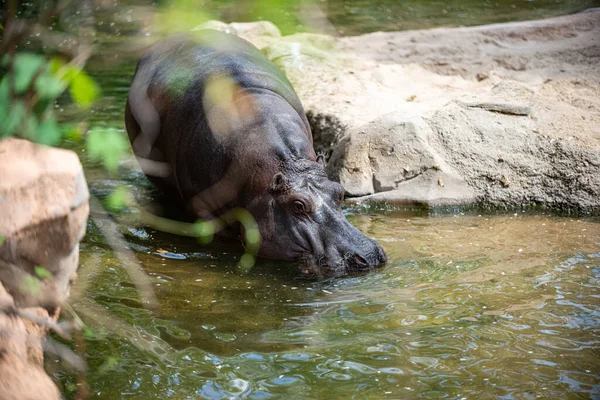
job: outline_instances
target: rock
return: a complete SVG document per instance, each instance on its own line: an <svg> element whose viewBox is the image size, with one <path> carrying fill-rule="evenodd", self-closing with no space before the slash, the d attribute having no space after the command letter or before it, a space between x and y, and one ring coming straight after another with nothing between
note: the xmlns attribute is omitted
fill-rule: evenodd
<svg viewBox="0 0 600 400"><path fill-rule="evenodd" d="M535 132L539 122L526 116L519 116L467 106L460 102L454 102L439 110L431 117L430 122L437 134L432 141L432 146L439 150L445 160L457 170L477 195L479 203L492 206L513 207L537 205L558 209L598 210L600 195L600 151L587 148L541 135Z"/></svg>
<svg viewBox="0 0 600 400"><path fill-rule="evenodd" d="M355 37L339 37L311 34L299 34L283 37L271 25L263 23L237 24L213 23L213 27L235 33L252 41L288 76L303 103L313 131L315 150L326 154L328 175L342 183L353 201L413 202L431 205L455 205L475 203L493 207L537 206L600 213L600 71L598 38L600 34L600 9L587 12L542 20L474 27L395 32L378 32Z"/></svg>
<svg viewBox="0 0 600 400"><path fill-rule="evenodd" d="M48 376L44 374L42 343L48 329L21 317L27 314L32 315L37 319L57 319L59 307L67 296L70 281L74 278L78 263L79 242L84 235L89 209L88 203L89 195L82 167L76 154L70 151L44 147L22 140L9 138L0 141L0 263L0 360L0 393L7 398L31 399L38 398L59 399L60 394Z"/></svg>
<svg viewBox="0 0 600 400"><path fill-rule="evenodd" d="M329 160L327 170L331 177L340 181L355 201L417 202L432 205L476 203L494 207L536 206L600 213L600 66L597 62L600 52L597 40L600 35L600 9L588 12L543 20L464 28L445 28L417 31L375 33L354 37L336 38L324 35L293 35L274 42L263 49L264 53L285 71L304 104L313 132L316 150L324 152Z"/></svg>
<svg viewBox="0 0 600 400"><path fill-rule="evenodd" d="M0 339L0 355L0 398L5 399L61 399L60 393L52 381L43 370L43 353L41 344L45 337L46 329L22 319L11 313L10 310L14 310L15 306L12 298L0 282ZM49 318L46 310L38 308L30 311L39 316Z"/></svg>
<svg viewBox="0 0 600 400"><path fill-rule="evenodd" d="M84 234L89 210L88 201L89 195L85 178L78 157L71 151L42 147L24 140L5 139L0 142L0 206L3 212L0 216L0 235L5 239L0 248L0 279L18 307L41 306L52 312L66 297L70 280L76 271L78 260L78 243ZM42 267L51 274L51 278L39 280L39 288L24 288L23 282L32 281L36 276L35 266Z"/></svg>
<svg viewBox="0 0 600 400"><path fill-rule="evenodd" d="M434 132L426 121L420 118L407 120L397 113L391 113L348 133L334 148L331 158L327 166L327 171L330 176L344 185L349 196L364 196L351 201L358 202L366 200L384 200L399 203L417 202L432 205L469 203L474 201L474 193L461 177L429 143Z"/></svg>

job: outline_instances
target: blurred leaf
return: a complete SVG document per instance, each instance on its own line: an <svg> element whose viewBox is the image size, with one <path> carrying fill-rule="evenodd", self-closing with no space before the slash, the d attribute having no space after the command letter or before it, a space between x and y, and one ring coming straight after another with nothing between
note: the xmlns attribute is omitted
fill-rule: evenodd
<svg viewBox="0 0 600 400"><path fill-rule="evenodd" d="M119 186L105 199L105 205L108 210L112 212L117 212L121 211L126 207L131 196L129 189L123 186Z"/></svg>
<svg viewBox="0 0 600 400"><path fill-rule="evenodd" d="M199 221L194 224L194 230L198 238L198 241L202 244L206 244L211 242L214 236L215 232L215 224L210 221Z"/></svg>
<svg viewBox="0 0 600 400"><path fill-rule="evenodd" d="M17 53L14 57L13 69L15 76L15 81L14 81L16 93L22 93L26 91L36 74L45 63L45 59L43 56L31 53Z"/></svg>
<svg viewBox="0 0 600 400"><path fill-rule="evenodd" d="M0 246L4 244L3 243L5 242L5 240L4 236L1 236L0 234Z"/></svg>
<svg viewBox="0 0 600 400"><path fill-rule="evenodd" d="M84 328L86 329L83 329L83 335L85 339L89 340L93 340L97 337L96 336L92 329L88 328Z"/></svg>
<svg viewBox="0 0 600 400"><path fill-rule="evenodd" d="M0 82L0 124L4 125L3 124L8 113L9 108L10 104L10 96L8 86L8 76L5 75ZM0 132L0 137L4 136Z"/></svg>
<svg viewBox="0 0 600 400"><path fill-rule="evenodd" d="M39 141L38 134L38 122L35 114L31 113L29 115L25 115L25 123L20 132L17 132L17 135L27 138L35 142Z"/></svg>
<svg viewBox="0 0 600 400"><path fill-rule="evenodd" d="M115 172L118 168L118 163L120 159L129 147L127 140L118 132L114 129L108 129L94 128L88 133L86 142L89 155L92 159L101 161L109 172Z"/></svg>
<svg viewBox="0 0 600 400"><path fill-rule="evenodd" d="M64 130L63 137L68 140L77 141L81 140L82 137L84 133L87 129L87 124L85 121L75 125L69 126L65 129Z"/></svg>
<svg viewBox="0 0 600 400"><path fill-rule="evenodd" d="M252 254L248 253L245 253L240 259L239 264L239 268L240 272L244 273L248 273L255 263L255 258Z"/></svg>
<svg viewBox="0 0 600 400"><path fill-rule="evenodd" d="M299 4L307 8L307 4L310 0L304 0L305 4L301 4L296 0L271 0L267 1L259 0L254 0L251 15L252 19L269 21L275 24L284 34L293 33L303 30L297 15Z"/></svg>
<svg viewBox="0 0 600 400"><path fill-rule="evenodd" d="M38 127L37 137L37 141L42 144L52 146L56 145L60 141L61 137L61 132L56 121L54 116L52 115L40 123Z"/></svg>
<svg viewBox="0 0 600 400"><path fill-rule="evenodd" d="M59 95L66 89L66 85L58 79L49 73L44 73L38 77L35 83L35 88L39 95L41 99L48 99L53 100Z"/></svg>
<svg viewBox="0 0 600 400"><path fill-rule="evenodd" d="M112 356L107 356L104 363L98 368L97 373L98 374L103 374L108 372L112 370L121 362L121 358L120 357Z"/></svg>
<svg viewBox="0 0 600 400"><path fill-rule="evenodd" d="M87 108L97 98L100 93L100 89L92 78L88 76L85 72L80 70L78 73L72 76L69 87L70 93L73 99L79 106Z"/></svg>
<svg viewBox="0 0 600 400"><path fill-rule="evenodd" d="M8 136L12 135L19 124L21 124L26 116L27 112L26 108L22 100L17 100L11 104L5 117L4 120L0 120L0 137Z"/></svg>
<svg viewBox="0 0 600 400"><path fill-rule="evenodd" d="M77 387L78 386L74 383L68 383L66 386L66 390L69 392L74 392L78 390Z"/></svg>
<svg viewBox="0 0 600 400"><path fill-rule="evenodd" d="M211 19L210 15L206 13L202 10L202 4L194 0L173 0L166 2L165 6L161 7L160 11L158 15L157 27L159 31L166 34L170 34L184 31L188 31L197 26Z"/></svg>
<svg viewBox="0 0 600 400"><path fill-rule="evenodd" d="M246 242L250 245L259 245L261 239L260 234L258 229L253 228L245 231L246 237Z"/></svg>
<svg viewBox="0 0 600 400"><path fill-rule="evenodd" d="M69 64L65 64L56 72L57 76L61 71L61 79L65 82L69 84L72 82L73 78L81 72L81 69L73 65Z"/></svg>
<svg viewBox="0 0 600 400"><path fill-rule="evenodd" d="M49 60L48 66L49 64L49 70L51 74L56 75L60 69L64 67L65 63L63 59L56 57L54 57Z"/></svg>
<svg viewBox="0 0 600 400"><path fill-rule="evenodd" d="M26 294L36 296L41 292L40 282L37 278L33 276L28 274L23 279L19 288L19 290L22 294Z"/></svg>
<svg viewBox="0 0 600 400"><path fill-rule="evenodd" d="M51 278L53 277L52 273L45 268L40 266L35 266L34 269L37 276L42 279Z"/></svg>

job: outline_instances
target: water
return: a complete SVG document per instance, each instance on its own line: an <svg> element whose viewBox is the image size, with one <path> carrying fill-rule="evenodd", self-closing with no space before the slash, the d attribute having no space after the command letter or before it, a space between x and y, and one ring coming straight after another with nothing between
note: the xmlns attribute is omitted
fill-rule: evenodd
<svg viewBox="0 0 600 400"><path fill-rule="evenodd" d="M132 230L128 240L135 245L143 269L149 274L160 306L153 311L144 310L132 283L115 256L93 232L82 248L79 284L86 286L85 293L71 304L94 331L106 327L110 332L87 343L87 360L90 366L89 384L98 398L171 396L176 399L197 396L215 398L280 396L287 398L487 398L503 396L507 398L583 398L600 395L599 339L600 325L600 226L597 221L525 214L493 216L459 215L420 218L407 211L372 215L353 215L352 222L367 234L380 240L391 260L383 270L363 276L318 283L295 278L294 266L264 263L246 275L236 272L236 254L201 248L193 242L146 230ZM66 384L74 378L63 372L55 372L61 383Z"/></svg>
<svg viewBox="0 0 600 400"><path fill-rule="evenodd" d="M328 18L342 35L356 35L380 30L387 31L418 29L424 29L442 26L464 26L479 25L542 18L576 12L587 8L600 6L600 1L523 0L503 1L479 0L475 1L447 0L414 0L410 1L384 0L328 0L325 8Z"/></svg>
<svg viewBox="0 0 600 400"><path fill-rule="evenodd" d="M138 211L135 207L122 215L119 229L150 279L158 304L148 310L137 288L99 230L111 224L100 216L88 224L88 233L82 244L79 278L72 290L71 306L95 335L71 347L84 354L89 366L87 378L92 398L371 398L437 398L466 399L600 398L600 221L596 218L561 217L531 213L488 215L449 213L433 215L414 210L347 210L352 223L382 244L391 260L385 268L364 276L316 282L299 278L292 264L262 261L247 274L236 269L239 251L226 245L201 246L193 240L162 233L137 224ZM405 27L472 24L568 12L587 7L591 2L454 2L328 1L324 9L339 32L352 33ZM92 124L113 126L123 131L123 104L135 65L132 59L114 66L107 61L90 63L90 73L101 83L104 97L88 116ZM66 142L81 155L92 193L101 199L117 186L129 187L140 202L152 201L152 190L131 159L125 162L117 176L110 176L89 159L81 145ZM68 399L75 396L76 376L66 364L48 355L46 367ZM65 106L63 120L79 117ZM99 45L109 47L114 44L105 36ZM389 22L395 11L406 17Z"/></svg>

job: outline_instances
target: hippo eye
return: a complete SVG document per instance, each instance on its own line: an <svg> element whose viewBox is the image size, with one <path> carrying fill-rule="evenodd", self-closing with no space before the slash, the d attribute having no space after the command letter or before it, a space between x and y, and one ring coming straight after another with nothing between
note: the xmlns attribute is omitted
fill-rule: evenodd
<svg viewBox="0 0 600 400"><path fill-rule="evenodd" d="M294 200L291 206L292 207L292 211L299 214L302 214L306 213L306 209L305 205L302 201L298 200Z"/></svg>

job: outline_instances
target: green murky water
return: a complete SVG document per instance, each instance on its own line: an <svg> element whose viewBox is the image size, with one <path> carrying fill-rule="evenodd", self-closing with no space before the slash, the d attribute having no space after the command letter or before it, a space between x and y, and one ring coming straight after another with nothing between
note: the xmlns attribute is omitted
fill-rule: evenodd
<svg viewBox="0 0 600 400"><path fill-rule="evenodd" d="M245 276L235 271L237 255L218 249L207 250L190 241L146 230L132 230L128 239L151 280L160 305L153 311L144 310L132 282L111 250L93 232L83 246L78 284L86 287L81 297L75 289L74 308L94 330L107 326L111 332L87 343L87 359L90 366L89 382L95 396L102 398L134 397L283 398L584 398L600 396L600 226L598 222L536 215L416 217L408 211L382 214L351 216L351 220L367 234L380 240L391 260L385 269L368 275L319 283L296 279L292 266L266 262ZM64 385L74 378L58 371L55 375Z"/></svg>
<svg viewBox="0 0 600 400"><path fill-rule="evenodd" d="M318 13L310 12L306 14L314 17L316 14L330 22L329 31L335 30L342 35L356 35L380 30L387 31L415 29L423 29L441 26L469 26L541 18L577 12L587 8L600 6L598 0L457 0L319 0L312 2L318 5ZM261 1L246 1L246 7L240 7L240 1L230 0L228 1L205 1L205 10L222 19L235 21L262 19L274 19L287 22L283 29L288 32L296 30L314 30L324 27L317 21L307 21L306 17L289 15L288 10L265 12L257 6ZM298 11L302 6L300 1L283 1L279 4L285 4Z"/></svg>
<svg viewBox="0 0 600 400"><path fill-rule="evenodd" d="M154 309L147 309L121 261L104 239L100 230L111 223L100 217L90 224L82 246L79 279L72 291L72 307L97 336L73 347L86 355L91 398L323 398L431 398L468 399L599 398L600 390L600 220L559 217L533 214L479 215L447 214L430 216L411 210L370 213L365 210L348 210L350 220L366 234L379 240L391 260L385 268L370 275L317 282L298 279L293 265L263 261L246 275L235 269L240 254L225 246L202 247L193 241L134 225L138 211L125 212L120 230L148 276L158 302ZM328 1L323 8L338 29L350 33L407 27L480 23L568 12L590 6L593 2L512 1L462 3L456 2ZM134 68L132 60L116 66L95 61L89 67L102 86L104 96L91 113L91 124L115 126L122 130L123 105ZM132 161L125 162L117 177L110 177L87 158L85 150L73 144L81 156L93 194L101 198L120 184L129 187L142 202L152 199L150 187ZM46 366L68 399L74 396L75 375L64 363L48 356ZM64 119L78 118L65 107ZM404 15L391 22L386 15Z"/></svg>

